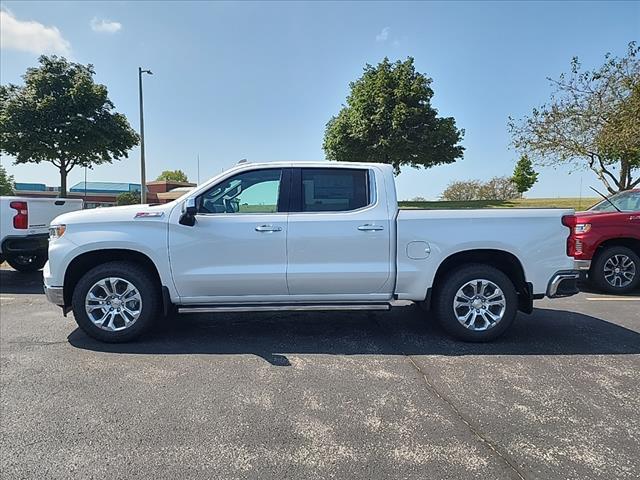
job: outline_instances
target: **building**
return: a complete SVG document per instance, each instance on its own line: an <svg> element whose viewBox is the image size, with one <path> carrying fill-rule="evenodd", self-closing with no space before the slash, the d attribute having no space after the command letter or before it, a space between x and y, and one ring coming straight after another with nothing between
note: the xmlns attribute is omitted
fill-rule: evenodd
<svg viewBox="0 0 640 480"><path fill-rule="evenodd" d="M120 193L141 192L140 183L100 182L79 182L71 187L68 191L68 198L83 199L85 208L96 208L116 205L117 197ZM177 198L196 185L192 183L167 181L152 181L147 183L147 203L166 203ZM57 197L59 193L59 187L52 187L37 183L24 183L16 182L15 187L16 196L33 197Z"/></svg>

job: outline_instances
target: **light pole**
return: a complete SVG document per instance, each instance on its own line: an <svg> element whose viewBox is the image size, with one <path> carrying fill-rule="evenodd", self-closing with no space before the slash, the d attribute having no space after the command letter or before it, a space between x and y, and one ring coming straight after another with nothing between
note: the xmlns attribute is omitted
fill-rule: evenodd
<svg viewBox="0 0 640 480"><path fill-rule="evenodd" d="M146 180L145 157L144 130L143 103L142 76L145 73L150 75L154 74L149 70L143 70L142 67L138 67L139 79L139 96L140 118L141 156L141 204L147 204Z"/></svg>

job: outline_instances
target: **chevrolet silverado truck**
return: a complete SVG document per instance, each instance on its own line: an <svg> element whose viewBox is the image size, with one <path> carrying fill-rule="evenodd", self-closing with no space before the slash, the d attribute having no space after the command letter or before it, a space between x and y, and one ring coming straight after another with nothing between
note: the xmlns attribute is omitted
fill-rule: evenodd
<svg viewBox="0 0 640 480"><path fill-rule="evenodd" d="M574 241L570 246L570 253L576 260L577 266L594 286L608 293L621 294L632 292L640 286L640 189L621 192L597 204L587 211L577 213L575 217L575 232Z"/></svg>
<svg viewBox="0 0 640 480"><path fill-rule="evenodd" d="M83 208L83 200L79 199L45 198L39 198L8 196L0 196L0 263L6 260L12 268L20 272L33 272L42 268L47 260L49 225L52 220L61 214Z"/></svg>
<svg viewBox="0 0 640 480"><path fill-rule="evenodd" d="M129 341L146 331L159 316L175 311L186 313L303 310L387 310L395 300L415 301L434 313L446 331L465 341L486 341L496 338L510 326L518 311L532 312L534 298L570 296L577 293L578 272L567 250L574 210L533 209L445 211L399 210L392 167L379 164L289 162L285 163L240 164L192 190L171 203L160 205L137 205L71 213L56 218L51 227L48 264L43 268L46 298L73 314L80 329L98 340L109 342Z"/></svg>

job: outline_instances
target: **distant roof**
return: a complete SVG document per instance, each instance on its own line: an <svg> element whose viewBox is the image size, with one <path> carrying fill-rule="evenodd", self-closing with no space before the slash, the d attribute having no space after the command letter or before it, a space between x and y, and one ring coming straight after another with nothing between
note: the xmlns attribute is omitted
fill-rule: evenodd
<svg viewBox="0 0 640 480"><path fill-rule="evenodd" d="M15 189L21 191L46 191L47 187L45 184L37 183L32 183L16 182L15 185Z"/></svg>
<svg viewBox="0 0 640 480"><path fill-rule="evenodd" d="M118 193L140 191L140 184L138 183L105 182L86 182L86 191L93 193L109 193L114 194ZM85 192L85 182L79 182L70 188L70 192L83 193Z"/></svg>

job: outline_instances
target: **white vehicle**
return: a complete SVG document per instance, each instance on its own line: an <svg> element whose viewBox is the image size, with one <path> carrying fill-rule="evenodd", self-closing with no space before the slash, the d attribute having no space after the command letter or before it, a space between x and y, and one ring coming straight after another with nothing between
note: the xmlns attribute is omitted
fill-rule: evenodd
<svg viewBox="0 0 640 480"><path fill-rule="evenodd" d="M150 206L137 205L65 214L57 218L51 228L48 264L44 268L45 291L50 301L73 313L78 325L91 337L113 343L133 339L149 328L157 316L177 308L180 313L283 310L347 310L388 309L394 300L412 300L433 311L447 331L464 340L485 342L505 332L519 310L530 313L534 299L576 294L578 273L566 251L568 237L574 233L566 226L573 210L515 210L420 211L398 209L392 168L384 164L292 163L242 164L216 177L169 204Z"/></svg>
<svg viewBox="0 0 640 480"><path fill-rule="evenodd" d="M48 230L51 220L63 213L83 209L83 201L78 199L46 198L38 198L7 196L0 196L0 263L6 260L14 269L23 272L32 272L41 269L47 261L48 235Z"/></svg>

